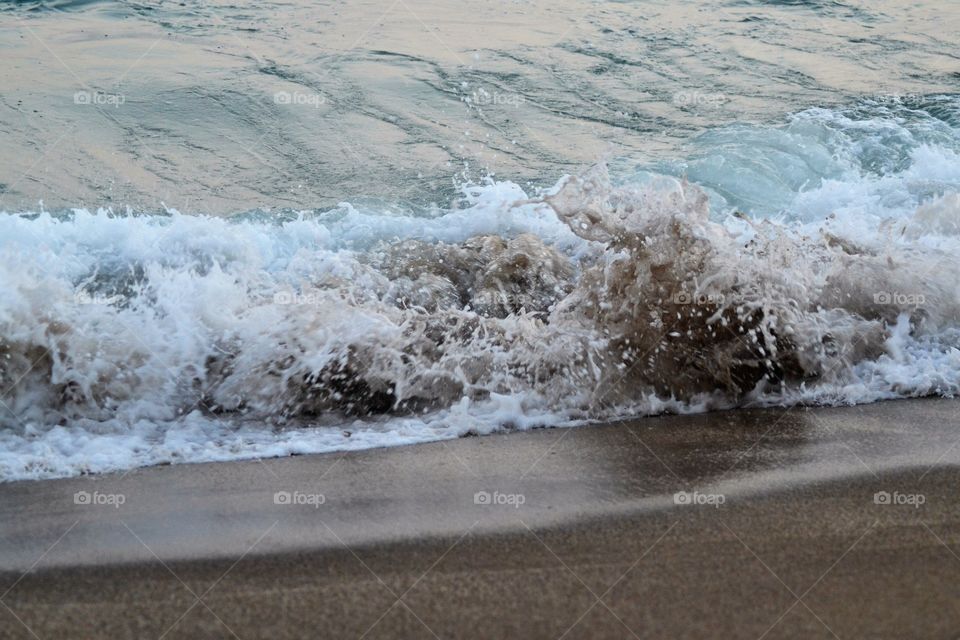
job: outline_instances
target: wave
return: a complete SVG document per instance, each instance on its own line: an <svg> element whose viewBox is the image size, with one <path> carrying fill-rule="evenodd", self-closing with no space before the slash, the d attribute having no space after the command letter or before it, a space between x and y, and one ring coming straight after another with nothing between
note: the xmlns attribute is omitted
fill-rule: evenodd
<svg viewBox="0 0 960 640"><path fill-rule="evenodd" d="M343 204L332 211L279 217L260 214L227 219L171 212L162 217L81 210L0 215L0 378L0 476L8 480L105 471L161 462L235 459L421 442L505 428L574 424L617 417L802 402L835 404L934 394L955 395L960 387L960 164L953 124L934 127L936 139L919 135L937 114L907 106L908 117L881 105L857 111L808 110L781 127L719 130L700 140L699 157L686 165L687 180L662 167L614 180L602 163L532 196L513 183L489 181L464 188L463 209L410 215ZM779 181L765 201L751 177L801 165L823 174L814 181ZM733 139L763 142L751 158L730 152ZM723 174L714 162L726 149L728 161L747 158ZM750 210L747 202L784 202L777 210ZM792 157L790 162L761 162L768 150ZM863 136L899 127L912 136Z"/></svg>

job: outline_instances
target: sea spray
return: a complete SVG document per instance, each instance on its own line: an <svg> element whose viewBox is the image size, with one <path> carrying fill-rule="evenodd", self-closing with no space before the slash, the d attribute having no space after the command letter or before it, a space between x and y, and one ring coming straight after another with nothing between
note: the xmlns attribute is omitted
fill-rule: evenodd
<svg viewBox="0 0 960 640"><path fill-rule="evenodd" d="M335 212L276 220L262 217L142 216L83 211L0 215L0 410L0 474L7 479L94 472L165 461L227 459L419 442L510 427L569 424L628 415L802 402L849 403L928 394L954 395L960 387L960 241L956 192L949 189L951 149L918 146L900 174L835 177L795 196L796 215L764 217L712 209L707 190L680 178L612 182L604 165L561 179L553 189L532 196L508 181L466 187L464 208L434 217L414 217L342 206ZM938 190L916 183L921 168L940 181Z"/></svg>

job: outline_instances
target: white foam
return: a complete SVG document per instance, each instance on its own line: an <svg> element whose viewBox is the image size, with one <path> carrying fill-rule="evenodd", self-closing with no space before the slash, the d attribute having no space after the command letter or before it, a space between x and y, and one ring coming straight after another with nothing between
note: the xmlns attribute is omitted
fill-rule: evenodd
<svg viewBox="0 0 960 640"><path fill-rule="evenodd" d="M709 211L701 190L670 178L612 187L601 167L559 182L544 200L507 181L468 187L463 210L417 215L343 205L324 214L305 213L279 224L265 216L230 220L197 215L135 216L76 210L66 217L42 213L0 215L0 376L0 478L7 480L103 472L165 462L224 460L401 445L511 428L568 425L626 415L803 402L842 404L930 394L956 395L960 389L960 199L960 159L955 148L916 135L907 146L899 122L812 110L791 123L789 133L768 131L780 154L799 144L798 158L819 157L831 148L835 162L827 174L784 192L780 178L770 201L787 202L779 214L747 220ZM900 167L879 172L863 171L864 156L886 149L903 157ZM823 122L842 129L846 146L824 134ZM750 184L750 199L763 190Z"/></svg>

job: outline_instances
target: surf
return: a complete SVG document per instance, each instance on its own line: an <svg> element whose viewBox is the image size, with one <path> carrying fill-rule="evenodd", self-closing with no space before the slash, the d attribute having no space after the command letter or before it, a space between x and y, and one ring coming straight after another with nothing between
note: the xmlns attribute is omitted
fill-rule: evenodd
<svg viewBox="0 0 960 640"><path fill-rule="evenodd" d="M263 211L224 219L169 210L164 216L86 209L5 213L0 218L0 382L6 391L0 416L0 474L5 480L99 472L161 462L219 460L407 444L511 428L572 425L636 415L803 403L850 404L924 395L954 396L960 387L960 211L955 98L934 99L938 110L890 113L889 104L800 112L781 127L753 127L747 140L766 141L752 158L718 173L712 157L743 158L731 145L739 128L706 133L686 163L614 173L603 162L536 192L493 178L462 187L460 208L413 212L344 203L333 210L276 216ZM782 153L797 148L793 162L759 162ZM767 184L768 197L757 196L757 184Z"/></svg>

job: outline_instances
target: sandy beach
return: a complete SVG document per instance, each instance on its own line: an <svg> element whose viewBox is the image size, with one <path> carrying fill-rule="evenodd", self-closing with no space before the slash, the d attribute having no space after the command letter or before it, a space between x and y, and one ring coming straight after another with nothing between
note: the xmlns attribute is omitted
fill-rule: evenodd
<svg viewBox="0 0 960 640"><path fill-rule="evenodd" d="M914 400L847 408L759 410L651 419L581 428L542 430L399 448L260 461L156 467L97 477L0 485L0 557L3 585L0 637L167 638L405 637L670 638L951 638L960 621L954 593L960 574L960 512L957 508L957 402L949 400Z"/></svg>

